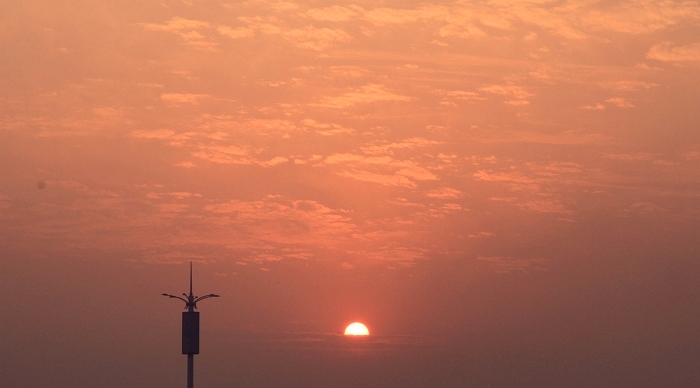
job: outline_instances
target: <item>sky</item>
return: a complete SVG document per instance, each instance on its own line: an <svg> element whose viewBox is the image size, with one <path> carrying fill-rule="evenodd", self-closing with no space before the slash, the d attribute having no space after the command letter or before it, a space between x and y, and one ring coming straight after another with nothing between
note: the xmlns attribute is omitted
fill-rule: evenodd
<svg viewBox="0 0 700 388"><path fill-rule="evenodd" d="M700 378L700 1L503 0L421 1L5 0L0 7L0 293L4 310L0 317L0 377L14 387L171 387L185 384L186 358L180 352L180 302L160 296L188 291L188 266L193 261L195 294L221 294L201 303L201 354L195 357L195 385L205 387L698 387ZM371 331L368 338L344 338L344 327L359 320Z"/></svg>

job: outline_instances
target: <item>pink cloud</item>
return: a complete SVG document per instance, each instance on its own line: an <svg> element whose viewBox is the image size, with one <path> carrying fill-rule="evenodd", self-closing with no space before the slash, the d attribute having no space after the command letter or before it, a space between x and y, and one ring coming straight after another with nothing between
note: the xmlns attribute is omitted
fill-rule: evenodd
<svg viewBox="0 0 700 388"><path fill-rule="evenodd" d="M196 104L200 103L202 100L210 98L210 95L206 94L177 93L165 93L161 94L160 98L164 101L175 104L183 103Z"/></svg>
<svg viewBox="0 0 700 388"><path fill-rule="evenodd" d="M521 272L526 273L537 271L542 271L547 269L546 264L549 260L542 258L525 258L503 257L494 256L494 257L478 256L476 260L484 261L493 266L496 272L503 273Z"/></svg>
<svg viewBox="0 0 700 388"><path fill-rule="evenodd" d="M313 106L332 108L347 108L359 104L365 104L382 101L410 101L414 98L408 96L402 95L388 91L385 86L378 84L368 84L353 91L345 93L341 95L333 97L323 97L319 103L310 104Z"/></svg>
<svg viewBox="0 0 700 388"><path fill-rule="evenodd" d="M646 55L647 58L661 61L676 62L693 62L700 61L700 43L695 43L683 46L673 46L673 44L669 42L663 42L650 48Z"/></svg>

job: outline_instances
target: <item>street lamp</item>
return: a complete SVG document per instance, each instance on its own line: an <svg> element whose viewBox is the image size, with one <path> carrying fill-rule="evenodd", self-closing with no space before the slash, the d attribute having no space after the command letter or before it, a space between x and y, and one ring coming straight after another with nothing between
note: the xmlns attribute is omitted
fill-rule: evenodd
<svg viewBox="0 0 700 388"><path fill-rule="evenodd" d="M184 298L180 296L172 295L164 293L161 295L181 300L185 303L187 311L182 313L182 354L187 354L188 358L187 373L187 388L193 388L193 356L199 353L199 312L195 312L197 302L201 301L208 298L219 297L219 295L214 294L210 294L199 297L194 295L192 289L192 262L190 262L190 290L189 295L183 293Z"/></svg>

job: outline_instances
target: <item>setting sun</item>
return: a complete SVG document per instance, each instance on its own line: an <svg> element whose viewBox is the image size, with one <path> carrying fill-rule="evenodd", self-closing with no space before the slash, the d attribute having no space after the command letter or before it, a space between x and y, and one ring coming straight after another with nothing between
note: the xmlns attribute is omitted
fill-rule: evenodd
<svg viewBox="0 0 700 388"><path fill-rule="evenodd" d="M358 322L354 322L347 326L344 333L347 336L368 336L369 334L368 328L363 324Z"/></svg>

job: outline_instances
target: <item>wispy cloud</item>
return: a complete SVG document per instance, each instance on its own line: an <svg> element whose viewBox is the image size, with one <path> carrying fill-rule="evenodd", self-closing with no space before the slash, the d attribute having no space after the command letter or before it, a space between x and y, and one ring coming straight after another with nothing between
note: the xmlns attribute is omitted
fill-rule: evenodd
<svg viewBox="0 0 700 388"><path fill-rule="evenodd" d="M504 209L514 217L546 218L575 217L586 198L583 189L598 185L597 174L608 174L609 181L621 181L619 169L634 170L639 181L653 181L653 173L674 171L678 181L695 176L696 148L684 148L672 156L654 151L631 152L622 146L631 136L638 145L657 141L649 130L632 135L613 126L615 115L640 115L656 102L657 90L669 91L669 79L686 80L677 70L700 61L700 46L687 34L700 21L697 2L647 1L510 1L488 0L389 5L276 2L229 4L222 8L168 7L166 12L181 12L181 17L166 17L153 23L136 23L138 56L124 49L114 54L138 66L128 72L121 61L94 57L84 63L97 64L87 80L78 76L43 87L34 101L23 101L16 89L0 96L2 130L29 134L49 156L59 155L48 137L91 136L96 139L120 138L152 152L139 158L169 169L158 182L164 184L180 174L214 182L236 177L255 183L248 188L209 191L209 197L197 197L199 179L182 179L181 188L143 190L128 204L129 190L87 195L74 208L106 221L110 204L120 211L138 209L148 215L123 225L169 226L207 221L205 229L222 234L205 242L247 252L247 260L268 261L317 257L316 241L325 249L337 249L351 239L368 243L357 254L367 258L408 261L433 255L426 238L415 236L450 224L468 225L462 214L471 208L475 219L486 216L480 207ZM361 198L377 198L367 224L354 219L353 199L345 199L347 189ZM628 210L652 209L657 202L642 195L627 203ZM308 199L291 198L289 183L296 179L301 187L324 187L304 192ZM76 47L49 47L46 52L75 61ZM502 238L473 229L454 238ZM486 261L517 267L515 259L500 256ZM631 39L650 43L632 46L608 55ZM231 242L230 232L249 239L244 245ZM5 188L3 206L17 198ZM644 61L670 62L672 66L638 64ZM270 180L261 195L260 175ZM55 71L41 61L42 72ZM107 221L101 226L122 230ZM159 179L144 174L139 180ZM196 237L176 236L192 242Z"/></svg>
<svg viewBox="0 0 700 388"><path fill-rule="evenodd" d="M504 96L507 98L503 103L514 105L526 105L530 103L529 99L535 95L527 91L521 86L505 84L507 85L491 85L482 87L478 90L488 93Z"/></svg>
<svg viewBox="0 0 700 388"><path fill-rule="evenodd" d="M520 272L527 273L546 270L547 269L546 265L549 260L542 258L526 258L504 257L492 256L494 257L479 256L476 260L484 261L490 264L498 273L507 273Z"/></svg>
<svg viewBox="0 0 700 388"><path fill-rule="evenodd" d="M629 162L632 161L649 161L656 157L656 155L650 153L644 152L637 152L635 153L629 153L607 154L604 155L605 158L610 159Z"/></svg>
<svg viewBox="0 0 700 388"><path fill-rule="evenodd" d="M238 18L245 24L246 29L257 31L263 35L274 36L280 36L289 42L300 48L320 51L331 47L337 44L352 41L352 36L343 30L338 28L316 27L312 25L308 25L304 27L289 27L281 20L275 17L265 17L256 16L252 17L242 17Z"/></svg>
<svg viewBox="0 0 700 388"><path fill-rule="evenodd" d="M576 131L570 130L552 133L544 132L521 130L516 131L503 131L500 133L480 138L479 140L486 143L499 142L518 142L529 143L552 144L564 145L587 144L603 144L610 141L609 137L599 133L593 133L586 131ZM601 107L595 106L583 109L597 110L601 109L605 109L605 105L600 104Z"/></svg>
<svg viewBox="0 0 700 388"><path fill-rule="evenodd" d="M586 181L587 172L578 163L564 162L542 164L538 163L528 163L518 166L512 165L508 168L504 168L499 171L489 170L479 170L473 174L474 179L505 185L510 189L511 195L507 196L491 197L491 201L500 202L514 206L523 210L544 213L563 214L570 215L574 212L568 207L576 201L564 192L567 187L579 185Z"/></svg>
<svg viewBox="0 0 700 388"><path fill-rule="evenodd" d="M351 167L338 173L345 176L361 181L376 183L388 186L399 186L411 188L416 187L416 181L423 181L438 180L439 178L427 169L412 161L406 160L397 160L388 156L370 156L347 153L330 155L323 162L328 165L334 165L338 164Z"/></svg>
<svg viewBox="0 0 700 388"><path fill-rule="evenodd" d="M332 97L323 97L320 102L309 105L314 106L329 108L347 108L359 104L366 104L375 102L394 101L411 101L413 98L388 91L385 86L378 84L368 84L350 92L345 93L341 95Z"/></svg>
<svg viewBox="0 0 700 388"><path fill-rule="evenodd" d="M617 107L622 108L631 108L635 106L624 98L618 97L614 97L606 100L605 102L609 103Z"/></svg>
<svg viewBox="0 0 700 388"><path fill-rule="evenodd" d="M347 237L356 232L356 227L350 218L346 217L342 210L332 209L318 202L309 200L292 200L279 196L269 196L264 199L255 201L248 201L232 200L228 202L208 205L204 207L205 211L225 216L219 221L246 230L246 235L265 243L258 248L259 253L263 246L270 246L265 251L267 255L286 256L281 249L285 246L310 246L329 248L337 247L338 242L346 241Z"/></svg>
<svg viewBox="0 0 700 388"><path fill-rule="evenodd" d="M351 128L348 128L338 124L326 123L321 123L311 119L305 119L301 121L301 124L314 129L316 133L325 136L330 136L348 134L354 134L355 130Z"/></svg>
<svg viewBox="0 0 700 388"><path fill-rule="evenodd" d="M293 29L282 32L283 37L297 46L297 47L319 51L327 49L339 43L349 42L352 38L348 33L340 29L320 28L310 26L303 28Z"/></svg>
<svg viewBox="0 0 700 388"><path fill-rule="evenodd" d="M589 6L585 8L582 19L588 27L595 29L602 29L631 34L647 34L686 22L694 23L700 20L700 5L696 2L681 2L665 1L640 0L636 1L624 1L606 6Z"/></svg>
<svg viewBox="0 0 700 388"><path fill-rule="evenodd" d="M156 31L161 31L175 34L181 37L186 44L193 46L198 49L207 50L214 50L219 44L203 34L203 30L210 30L211 24L204 21L188 19L180 17L174 17L163 24L153 23L141 23L140 25L147 30Z"/></svg>
<svg viewBox="0 0 700 388"><path fill-rule="evenodd" d="M403 174L395 173L385 174L377 173L365 170L349 169L339 173L339 175L351 178L358 181L373 183L385 186L397 186L411 188L416 187L416 182Z"/></svg>
<svg viewBox="0 0 700 388"><path fill-rule="evenodd" d="M210 98L210 96L206 94L177 93L163 93L160 98L164 101L175 104L185 103L194 104L199 104L202 100Z"/></svg>
<svg viewBox="0 0 700 388"><path fill-rule="evenodd" d="M460 191L452 188L447 187L443 187L438 189L432 190L426 193L426 197L441 199L455 199L460 197L464 194Z"/></svg>
<svg viewBox="0 0 700 388"><path fill-rule="evenodd" d="M191 153L192 156L198 158L211 162L221 164L253 164L254 160L249 155L249 150L233 145L199 145L196 150Z"/></svg>
<svg viewBox="0 0 700 388"><path fill-rule="evenodd" d="M694 43L689 45L679 46L675 46L670 42L663 42L650 48L646 55L647 58L661 61L676 62L693 62L700 61L700 43Z"/></svg>
<svg viewBox="0 0 700 388"><path fill-rule="evenodd" d="M603 110L606 108L603 104L598 102L594 105L586 105L579 107L580 109L587 110Z"/></svg>
<svg viewBox="0 0 700 388"><path fill-rule="evenodd" d="M345 7L337 5L323 8L313 8L306 11L306 15L313 19L318 21L337 22L345 22L353 19L365 11L363 9L355 5L350 5L349 7Z"/></svg>
<svg viewBox="0 0 700 388"><path fill-rule="evenodd" d="M254 30L249 28L233 28L226 26L218 26L217 29L218 33L226 37L233 39L237 39L250 37L254 36Z"/></svg>

